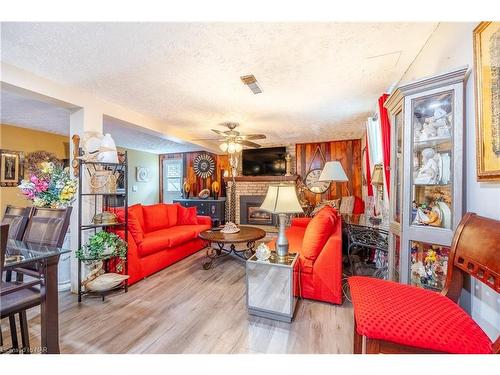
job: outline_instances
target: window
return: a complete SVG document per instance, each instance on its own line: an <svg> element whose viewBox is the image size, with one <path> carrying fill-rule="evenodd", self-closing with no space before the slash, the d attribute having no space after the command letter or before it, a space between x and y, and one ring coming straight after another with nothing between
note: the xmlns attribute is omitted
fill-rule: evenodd
<svg viewBox="0 0 500 375"><path fill-rule="evenodd" d="M166 187L168 192L181 192L181 166L182 162L177 161L174 163L168 163L166 167Z"/></svg>
<svg viewBox="0 0 500 375"><path fill-rule="evenodd" d="M163 162L163 201L166 203L170 203L174 199L180 198L182 190L183 184L183 163L182 159L164 159Z"/></svg>

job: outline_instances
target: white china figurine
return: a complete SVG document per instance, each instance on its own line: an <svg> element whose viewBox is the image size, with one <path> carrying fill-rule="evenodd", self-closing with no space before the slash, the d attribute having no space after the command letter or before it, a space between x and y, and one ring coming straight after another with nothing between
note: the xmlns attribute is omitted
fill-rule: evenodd
<svg viewBox="0 0 500 375"><path fill-rule="evenodd" d="M414 181L415 184L438 184L440 178L439 161L440 155L431 148L426 148L422 150L422 157L423 159L422 166L417 172Z"/></svg>
<svg viewBox="0 0 500 375"><path fill-rule="evenodd" d="M269 248L266 244L262 243L260 244L259 244L256 250L256 256L259 261L264 261L268 260L271 254L271 252Z"/></svg>
<svg viewBox="0 0 500 375"><path fill-rule="evenodd" d="M435 123L432 119L433 118L427 118L429 119L425 119L419 140L423 141L428 140L435 138L436 138L437 134Z"/></svg>
<svg viewBox="0 0 500 375"><path fill-rule="evenodd" d="M450 137L451 135L451 128L448 121L447 117L447 112L441 108L437 108L434 112L434 116L433 116L437 133L437 137L442 138Z"/></svg>

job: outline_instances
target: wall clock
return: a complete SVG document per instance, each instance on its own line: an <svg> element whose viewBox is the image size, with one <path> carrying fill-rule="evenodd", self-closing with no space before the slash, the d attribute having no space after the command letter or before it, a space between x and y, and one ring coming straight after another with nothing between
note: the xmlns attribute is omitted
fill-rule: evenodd
<svg viewBox="0 0 500 375"><path fill-rule="evenodd" d="M311 169L307 174L304 182L308 189L312 192L316 194L321 194L325 192L329 189L330 185L330 181L318 181L322 171L322 169Z"/></svg>
<svg viewBox="0 0 500 375"><path fill-rule="evenodd" d="M193 163L193 168L196 175L202 178L207 178L213 175L215 171L215 163L213 158L209 154L206 153L198 155L194 160Z"/></svg>

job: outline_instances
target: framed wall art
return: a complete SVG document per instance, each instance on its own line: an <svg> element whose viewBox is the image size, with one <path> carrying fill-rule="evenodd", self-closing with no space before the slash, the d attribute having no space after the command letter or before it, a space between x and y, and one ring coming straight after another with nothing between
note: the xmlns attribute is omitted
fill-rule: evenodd
<svg viewBox="0 0 500 375"><path fill-rule="evenodd" d="M136 180L139 182L149 182L149 177L150 173L149 172L149 168L143 167L138 166L137 168L136 166Z"/></svg>
<svg viewBox="0 0 500 375"><path fill-rule="evenodd" d="M474 65L476 109L476 134L477 148L476 152L477 172L477 180L482 181L500 181L500 22L481 22L475 29L473 33L474 43Z"/></svg>
<svg viewBox="0 0 500 375"><path fill-rule="evenodd" d="M13 151L1 149L0 152L0 187L15 187L19 184L23 177L23 153L19 151Z"/></svg>

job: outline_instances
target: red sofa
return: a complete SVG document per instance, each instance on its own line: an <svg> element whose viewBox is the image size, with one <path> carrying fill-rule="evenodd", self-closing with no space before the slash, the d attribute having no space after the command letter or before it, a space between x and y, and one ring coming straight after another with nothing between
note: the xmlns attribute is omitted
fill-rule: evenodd
<svg viewBox="0 0 500 375"><path fill-rule="evenodd" d="M137 204L128 208L128 273L130 277L128 281L130 285L198 251L206 246L206 242L198 238L199 233L211 227L211 218L207 216L197 216L195 207L186 209L178 204L162 204L144 206ZM115 209L120 221L124 221L124 209ZM117 234L124 239L124 230L117 230Z"/></svg>
<svg viewBox="0 0 500 375"><path fill-rule="evenodd" d="M340 217L334 208L327 206L320 210L314 218L293 218L290 227L286 232L289 243L289 251L300 253L298 271L300 295L304 298L338 304L342 304L342 290L341 286L342 270L342 226ZM271 241L270 247L275 249L275 241Z"/></svg>

